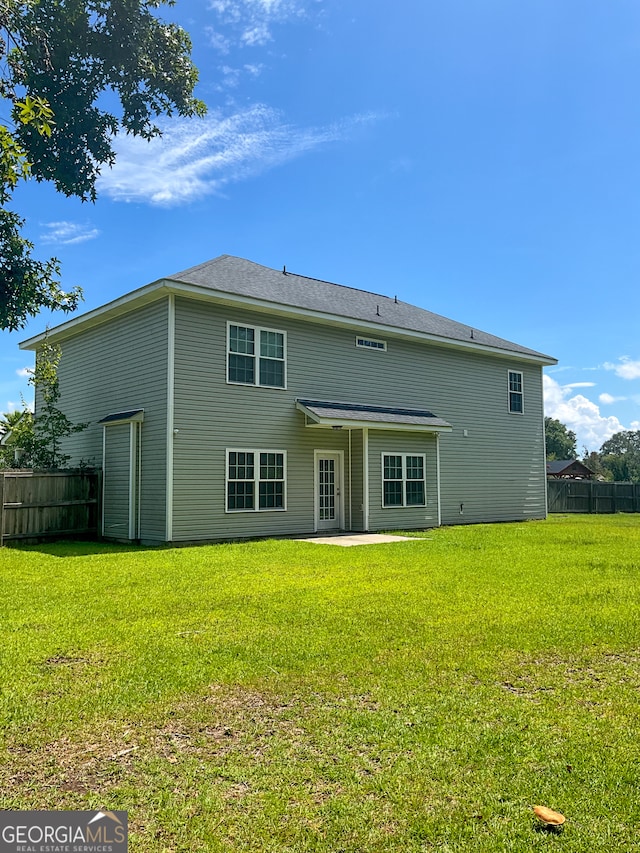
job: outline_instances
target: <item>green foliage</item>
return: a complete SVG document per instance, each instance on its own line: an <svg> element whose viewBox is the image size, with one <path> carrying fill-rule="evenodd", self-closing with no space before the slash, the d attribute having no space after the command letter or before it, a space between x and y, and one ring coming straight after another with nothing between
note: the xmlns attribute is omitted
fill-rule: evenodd
<svg viewBox="0 0 640 853"><path fill-rule="evenodd" d="M576 439L576 434L567 428L565 424L556 419L549 417L545 417L545 440L547 460L565 460L577 458Z"/></svg>
<svg viewBox="0 0 640 853"><path fill-rule="evenodd" d="M71 457L62 451L62 440L87 428L88 423L74 424L57 406L60 399L60 392L57 371L61 355L59 347L46 340L37 354L36 366L29 380L36 390L37 410L36 416L26 411L13 428L11 442L12 448L20 448L19 461L21 466L41 470L60 469L65 467Z"/></svg>
<svg viewBox="0 0 640 853"><path fill-rule="evenodd" d="M626 430L617 433L604 443L601 448L599 454L602 466L609 471L613 480L620 481L640 482L640 430L632 431Z"/></svg>
<svg viewBox="0 0 640 853"><path fill-rule="evenodd" d="M246 851L250 853L426 853L528 853L532 851L627 853L637 848L639 743L635 733L639 714L640 516L554 517L548 521L438 529L405 543L350 548L285 541L151 549L101 543L69 543L6 549L0 555L8 595L0 596L0 723L6 743L0 748L0 809L96 809L108 797L108 807L129 811L132 848L141 853ZM563 834L546 833L533 823L532 804L550 805L568 817Z"/></svg>
<svg viewBox="0 0 640 853"><path fill-rule="evenodd" d="M51 180L60 192L86 200L96 200L95 184L101 169L114 163L113 139L120 130L149 139L161 133L155 120L159 115L202 115L206 106L192 96L198 73L190 58L191 43L186 31L174 24L162 22L154 13L166 0L5 0L0 0L0 27L5 33L5 39L0 38L0 96L11 104L12 126L0 125L0 201L5 208L18 181L32 175L37 181ZM12 330L23 327L27 319L43 308L73 311L82 297L79 287L63 293L59 279L60 271L55 258L43 263L32 258L33 245L20 235L23 219L5 209L0 222L0 328Z"/></svg>

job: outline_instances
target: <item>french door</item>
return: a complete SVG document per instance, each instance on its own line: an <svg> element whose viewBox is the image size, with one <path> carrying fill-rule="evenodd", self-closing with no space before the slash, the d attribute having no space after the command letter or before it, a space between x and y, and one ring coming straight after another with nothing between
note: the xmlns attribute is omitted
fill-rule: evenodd
<svg viewBox="0 0 640 853"><path fill-rule="evenodd" d="M343 517L342 486L342 453L336 452L315 451L315 488L316 530L321 531L337 530L344 527Z"/></svg>

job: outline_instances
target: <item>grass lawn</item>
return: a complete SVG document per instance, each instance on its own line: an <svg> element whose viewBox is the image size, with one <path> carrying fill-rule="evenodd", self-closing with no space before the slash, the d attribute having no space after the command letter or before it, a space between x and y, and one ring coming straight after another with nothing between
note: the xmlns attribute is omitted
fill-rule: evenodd
<svg viewBox="0 0 640 853"><path fill-rule="evenodd" d="M637 851L640 837L640 516L553 516L549 521L437 529L409 542L348 548L282 540L158 550L81 543L4 549L0 554L0 726L0 809L123 809L129 812L130 851L305 851L376 853L426 851ZM531 816L533 804L547 805L567 815L563 833L543 832Z"/></svg>

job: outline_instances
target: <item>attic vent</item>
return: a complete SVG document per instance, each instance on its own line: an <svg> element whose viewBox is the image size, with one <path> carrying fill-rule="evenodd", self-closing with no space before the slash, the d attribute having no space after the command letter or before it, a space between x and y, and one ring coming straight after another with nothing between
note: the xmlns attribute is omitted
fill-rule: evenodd
<svg viewBox="0 0 640 853"><path fill-rule="evenodd" d="M369 339L361 337L356 337L355 341L356 347L369 349L372 350L376 350L387 351L387 345L386 341L373 339Z"/></svg>

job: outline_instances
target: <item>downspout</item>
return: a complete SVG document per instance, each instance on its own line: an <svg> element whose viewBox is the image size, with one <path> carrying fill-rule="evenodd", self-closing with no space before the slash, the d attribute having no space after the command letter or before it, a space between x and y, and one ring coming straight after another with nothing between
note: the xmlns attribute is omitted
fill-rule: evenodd
<svg viewBox="0 0 640 853"><path fill-rule="evenodd" d="M438 526L442 526L441 503L441 486L440 463L440 435L437 431L435 434L436 438L436 474L437 482Z"/></svg>
<svg viewBox="0 0 640 853"><path fill-rule="evenodd" d="M174 442L175 438L174 429L175 377L175 294L168 294L168 330L167 339L168 343L167 356L167 423L166 446L166 520L165 527L166 541L173 541L173 484L174 462Z"/></svg>
<svg viewBox="0 0 640 853"><path fill-rule="evenodd" d="M353 529L352 528L351 519L351 511L353 503L353 495L351 491L351 430L349 430L349 470L348 474L349 480L349 530Z"/></svg>
<svg viewBox="0 0 640 853"><path fill-rule="evenodd" d="M368 447L369 443L367 427L363 427L363 526L366 533L369 529L369 451Z"/></svg>
<svg viewBox="0 0 640 853"><path fill-rule="evenodd" d="M134 540L137 538L136 533L136 514L137 510L136 505L136 498L137 490L136 486L137 474L137 451L136 441L137 437L136 428L136 423L132 421L129 425L129 519L129 539Z"/></svg>
<svg viewBox="0 0 640 853"><path fill-rule="evenodd" d="M105 485L106 479L105 475L106 461L106 424L103 424L103 441L102 464L102 483L101 518L101 534L104 538L105 530Z"/></svg>

